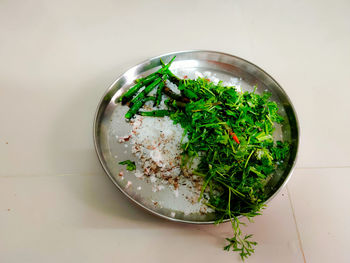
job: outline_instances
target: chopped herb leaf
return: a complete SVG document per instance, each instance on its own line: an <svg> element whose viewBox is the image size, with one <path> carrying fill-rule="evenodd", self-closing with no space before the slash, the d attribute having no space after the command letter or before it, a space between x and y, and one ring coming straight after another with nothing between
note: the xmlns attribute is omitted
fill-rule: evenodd
<svg viewBox="0 0 350 263"><path fill-rule="evenodd" d="M128 160L124 161L118 163L122 165L127 165L126 169L130 171L136 170L136 167L135 162Z"/></svg>

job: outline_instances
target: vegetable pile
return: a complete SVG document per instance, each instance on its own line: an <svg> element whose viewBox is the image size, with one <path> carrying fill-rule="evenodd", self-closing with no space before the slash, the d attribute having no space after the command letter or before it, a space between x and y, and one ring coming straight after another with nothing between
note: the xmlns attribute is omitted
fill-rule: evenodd
<svg viewBox="0 0 350 263"><path fill-rule="evenodd" d="M235 87L222 86L222 82L215 84L208 79L200 78L195 80L178 78L168 69L175 57L167 64L162 61L162 68L153 74L141 79L120 98L122 104L127 104L130 108L124 118L131 119L135 114L157 117L169 116L176 123L180 124L188 138L188 142L182 144L182 166L190 166L194 158L200 158L200 164L193 174L203 177L204 182L200 198L204 198L203 192L207 192L209 197L206 201L206 206L213 208L218 216L216 223L222 223L226 218L230 220L233 230L233 238L227 238L228 244L223 249L238 251L242 259L246 258L253 253L256 242L250 240L252 235L244 235L239 225L243 224L238 218L241 214L249 219L260 214L267 198L264 188L269 178L280 164L288 158L289 144L279 141L274 141L273 134L275 127L275 123L281 124L284 120L278 113L278 105L269 99L270 93L256 94L256 87L253 92L238 92ZM169 109L163 110L143 111L141 110L146 101L153 101L155 107L160 104L163 95L166 95L165 103ZM176 95L166 84L166 79L176 84L181 93ZM157 88L155 97L147 95L155 88Z"/></svg>

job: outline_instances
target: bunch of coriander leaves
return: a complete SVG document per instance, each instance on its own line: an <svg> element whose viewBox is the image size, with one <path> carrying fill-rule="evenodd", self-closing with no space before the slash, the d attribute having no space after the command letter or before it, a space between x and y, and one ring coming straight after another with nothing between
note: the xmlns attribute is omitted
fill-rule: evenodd
<svg viewBox="0 0 350 263"><path fill-rule="evenodd" d="M208 194L207 205L216 211L220 218L215 223L220 223L227 219L231 221L233 232L233 238L227 238L228 243L223 249L228 250L238 251L243 260L252 254L257 243L251 240L251 235L244 235L239 227L243 224L237 217L241 215L245 216L251 221L252 217L260 214L267 197L264 192L264 187L270 175L276 170L277 166L287 158L289 150L289 145L280 141L274 142L273 135L275 128L274 123L282 123L283 119L278 113L278 105L269 99L270 93L257 94L255 88L253 92L239 92L233 87L226 87L220 82L216 85L207 79L200 78L196 80L184 79L177 83L182 95L191 100L185 104L171 100L167 102L174 112L170 116L173 121L180 124L188 138L188 142L183 144L182 166L190 164L194 158L200 158L200 163L198 167L193 173L203 177L204 181L200 198L201 199L205 190Z"/></svg>

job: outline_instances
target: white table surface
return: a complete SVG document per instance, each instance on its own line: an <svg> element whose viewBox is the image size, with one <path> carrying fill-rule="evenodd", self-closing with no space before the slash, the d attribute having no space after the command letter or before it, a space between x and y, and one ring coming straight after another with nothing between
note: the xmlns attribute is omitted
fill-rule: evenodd
<svg viewBox="0 0 350 263"><path fill-rule="evenodd" d="M254 233L259 244L255 254L246 262L350 262L349 248L350 240L350 116L350 1L288 1L274 0L258 1L236 0L156 1L119 1L113 0L87 1L1 0L0 5L0 258L0 263L39 262L240 262L237 254L223 252L224 238L231 233L230 224L215 226L196 226L171 223L148 214L134 205L118 192L102 170L95 154L92 139L92 128L94 113L100 98L109 85L125 70L143 60L167 52L192 49L205 49L226 52L245 58L266 70L282 85L295 105L301 125L301 144L297 167L288 185L269 205L262 215L247 227L247 232Z"/></svg>

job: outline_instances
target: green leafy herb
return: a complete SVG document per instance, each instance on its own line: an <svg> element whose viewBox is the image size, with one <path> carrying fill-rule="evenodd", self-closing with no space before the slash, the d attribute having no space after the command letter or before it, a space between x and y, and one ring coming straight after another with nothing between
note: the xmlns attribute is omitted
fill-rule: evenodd
<svg viewBox="0 0 350 263"><path fill-rule="evenodd" d="M196 174L203 176L204 184L202 192L206 191L210 184L209 198L206 204L215 210L220 217L218 223L226 219L231 220L233 231L233 238L226 239L229 243L224 249L238 251L243 259L252 254L256 243L250 240L251 235L243 235L240 228L239 214L251 218L260 214L267 197L264 190L269 175L273 173L280 162L287 158L289 147L288 143L274 142L273 135L275 128L274 122L280 123L284 120L278 113L278 108L276 103L269 100L270 94L266 93L260 95L253 92L239 92L233 87L225 87L220 83L216 85L208 80L200 78L196 80L184 80L182 87L184 91L188 90L195 94L185 108L179 107L171 116L175 123L180 123L186 132L190 141L183 145L183 155L188 156L182 160L190 160L199 153L203 152Z"/></svg>
<svg viewBox="0 0 350 263"><path fill-rule="evenodd" d="M126 169L130 171L132 171L136 169L136 167L135 162L128 160L124 161L118 163L122 165L127 165Z"/></svg>

